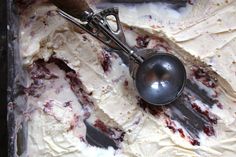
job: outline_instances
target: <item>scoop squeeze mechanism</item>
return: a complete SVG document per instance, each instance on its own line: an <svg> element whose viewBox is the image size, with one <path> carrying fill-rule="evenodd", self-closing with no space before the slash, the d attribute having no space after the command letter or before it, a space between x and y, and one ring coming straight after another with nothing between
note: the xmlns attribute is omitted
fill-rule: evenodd
<svg viewBox="0 0 236 157"><path fill-rule="evenodd" d="M126 43L125 45L126 42L124 34L119 18L118 13L118 9L116 8L108 8L96 14L95 15L92 11L88 14L84 14L88 16L87 17L82 19L86 19L86 21L83 21L72 16L68 14L61 10L59 10L59 14L81 28L88 33L93 36L106 45L117 50L121 50L126 53L126 55L132 58L139 63L143 63L143 58L134 53L134 52ZM116 30L113 30L111 25L108 22L108 17L112 15L115 19L114 23L115 21L116 27L117 25Z"/></svg>

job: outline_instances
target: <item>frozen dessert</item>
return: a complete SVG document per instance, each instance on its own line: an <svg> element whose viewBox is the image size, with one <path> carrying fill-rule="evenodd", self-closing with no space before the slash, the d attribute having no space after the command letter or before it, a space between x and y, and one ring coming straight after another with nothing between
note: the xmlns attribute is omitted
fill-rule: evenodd
<svg viewBox="0 0 236 157"><path fill-rule="evenodd" d="M132 5L116 4L120 9L120 18L124 26L124 30L129 46L135 48L152 48L176 55L184 62L187 71L188 81L185 91L180 99L168 106L162 107L152 107L139 98L134 86L127 67L113 49L107 47L94 38L60 16L57 12L57 8L47 1L37 1L20 11L20 52L24 66L28 74L28 86L23 90L27 96L27 110L23 112L28 122L27 156L49 157L56 156L70 157L79 156L83 157L106 156L148 157L152 156L165 157L182 156L186 157L211 156L222 156L233 157L236 153L236 86L235 82L236 60L234 49L235 45L235 31L236 5L235 1L225 0L210 1L200 0L177 10L167 4L157 3L147 3ZM111 146L107 149L91 146L86 140L86 128L84 124L85 119L115 141L119 149L115 151ZM114 5L110 3L100 3L97 7ZM91 1L91 6L96 9L95 5Z"/></svg>

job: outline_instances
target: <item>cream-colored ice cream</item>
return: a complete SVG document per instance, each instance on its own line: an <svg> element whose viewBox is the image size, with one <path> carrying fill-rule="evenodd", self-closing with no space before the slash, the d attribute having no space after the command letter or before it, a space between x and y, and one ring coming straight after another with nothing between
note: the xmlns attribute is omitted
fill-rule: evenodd
<svg viewBox="0 0 236 157"><path fill-rule="evenodd" d="M216 104L211 108L196 100L195 101L203 110L208 110L217 116L218 122L215 126L215 136L208 136L202 132L199 135L200 145L191 145L189 134L184 127L176 121L174 121L176 127L183 130L185 136L181 137L179 132L173 133L166 125L167 117L163 115L155 116L145 111L138 105L137 94L128 70L119 57L113 53L110 54L103 49L104 46L95 39L74 26L57 14L55 7L47 3L38 4L26 10L21 18L20 45L20 50L24 65L30 68L35 60L41 59L48 61L51 56L65 61L68 66L75 71L87 93L92 93L89 99L95 104L91 108L92 120L97 118L103 121L108 127L115 127L125 132L124 140L119 145L119 150L97 148L86 143L81 139L85 136L86 130L81 118L74 117L83 117L82 105L71 88L64 71L59 69L54 63L49 63L45 66L58 77L44 81L45 89L38 97L28 95L28 109L30 116L28 123L28 156L62 156L70 157L79 156L83 157L106 156L113 156L146 157L156 156L161 157L186 156L235 156L236 152L236 112L235 95L236 85L234 81L235 71L234 33L234 26L233 19L236 15L236 2L231 2L226 3L200 1L182 11L183 15L169 8L168 13L176 15L172 16L161 17L159 11L147 9L148 5L152 8L160 4L143 4L132 10L122 6L120 12L122 22L130 26L141 28L131 30L127 26L125 31L129 45L135 45L136 36L148 34L151 38L147 46L151 48L160 45L159 36L166 42L160 44L168 45L168 51L182 58L190 73L191 64L210 65L215 77L219 80L220 85L213 89L207 87L196 79L192 78L200 87L206 90L209 94L217 92L219 102L223 104L223 109L218 108ZM109 55L108 67L103 68L104 55ZM146 14L151 14L153 19L146 19ZM70 107L65 107L65 102L70 101ZM154 15L159 15L157 20L153 20ZM49 101L51 107L45 107ZM127 15L133 16L131 20ZM142 15L144 19L139 20ZM29 84L33 82L31 78ZM231 23L228 16L232 19ZM71 128L72 123L75 127ZM165 19L164 23L161 19Z"/></svg>
<svg viewBox="0 0 236 157"><path fill-rule="evenodd" d="M158 5L149 4L145 5L138 5L132 9L124 5L120 5L120 17L122 22L142 29L148 30L155 34L165 34L165 36L185 51L179 53L187 53L199 59L206 64L221 77L220 82L225 89L226 92L231 96L235 97L236 85L234 80L236 77L235 73L236 69L234 48L235 42L235 23L234 23L236 16L236 2L233 0L198 0L192 5L188 5L188 9L180 9L179 12L169 9L168 8L168 4L158 8Z"/></svg>

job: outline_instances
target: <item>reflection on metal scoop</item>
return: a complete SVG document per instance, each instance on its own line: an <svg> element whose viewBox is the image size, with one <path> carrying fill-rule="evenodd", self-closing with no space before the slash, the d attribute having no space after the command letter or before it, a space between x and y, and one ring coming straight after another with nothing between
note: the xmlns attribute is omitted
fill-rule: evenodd
<svg viewBox="0 0 236 157"><path fill-rule="evenodd" d="M156 105L160 104L163 105L167 104L173 101L180 96L181 93L184 87L186 76L185 68L178 58L172 55L164 53L159 53L145 60L144 61L137 69L135 81L136 87L141 97L146 101L151 104Z"/></svg>
<svg viewBox="0 0 236 157"><path fill-rule="evenodd" d="M172 102L180 96L182 92L185 85L186 77L186 72L183 64L178 58L171 54L163 53L153 49L147 49L139 50L135 52L127 45L118 14L118 9L114 8L106 9L96 14L92 10L88 5L85 0L71 0L67 1L59 0L51 0L62 10L58 12L64 17L78 26L108 46L121 51L126 54L130 61L129 66L130 72L135 82L138 91L142 99L153 105L164 105L168 104ZM118 29L114 31L107 21L108 16L113 16Z"/></svg>

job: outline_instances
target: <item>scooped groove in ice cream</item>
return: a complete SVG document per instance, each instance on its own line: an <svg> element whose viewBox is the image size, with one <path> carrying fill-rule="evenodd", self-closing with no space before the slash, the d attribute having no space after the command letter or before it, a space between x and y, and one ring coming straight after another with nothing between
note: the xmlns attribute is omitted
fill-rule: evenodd
<svg viewBox="0 0 236 157"><path fill-rule="evenodd" d="M222 64L227 68L230 63L225 59L234 59L234 52L227 58L223 55L217 58L218 52L211 51L207 54L207 46L203 54L198 53L201 47L198 43L202 34L203 44L214 41L203 32L208 28L204 20L210 25L212 17L206 15L203 21L198 15L196 20L188 21L181 27L177 27L183 20L177 16L173 23L159 28L159 22L150 20L152 24L143 22L142 25L136 21L124 16L128 11L124 5L121 9L121 20L130 26L124 29L130 46L156 48L171 53L176 53L185 63L188 73L188 78L206 91L210 97L219 101L211 107L190 97L194 103L192 107L203 114L208 113L217 117L217 124L214 124L214 133L210 133L208 129L198 134L197 143L182 125L163 114L151 114L137 105L139 100L127 67L123 64L121 59L116 54L108 52L100 42L66 21L56 13L56 7L46 3L39 3L25 10L21 15L20 50L24 65L26 66L31 77L26 93L28 94L28 111L30 115L28 123L28 155L47 156L121 156L138 156L142 157L155 156L225 156L235 156L236 144L236 132L235 115L236 109L234 93L224 90L229 88L233 91L236 87L233 81L233 73L218 67ZM76 73L75 77L81 81L84 92L88 94L88 102L94 104L89 107L91 114L90 121L95 122L97 118L111 128L117 128L125 132L123 141L119 142L120 149L116 151L111 148L107 150L88 145L83 139L85 135L85 128L82 121L84 116L83 103L66 78L66 71L61 69L54 63L46 63L53 57L61 60ZM48 70L43 76L43 80L34 82L36 74L32 73L32 66L37 63L38 58L43 62ZM230 7L229 5L222 8L215 6L217 11L210 7L209 15L220 16L234 10L235 3ZM199 12L194 7L201 8L203 0L195 5L185 12L190 12L193 17ZM211 70L215 70L216 74L212 71L218 82L208 76L209 69L205 68L207 64L212 66ZM197 28L199 35L187 40ZM227 25L222 16L221 24L219 28ZM30 92L31 86L37 89L36 93ZM214 62L208 60L209 56L213 56ZM182 28L179 33L172 33L180 28ZM226 44L219 53L223 53ZM225 84L220 84L224 77ZM215 43L209 46L218 46ZM134 29L141 26L141 29ZM209 6L205 4L205 9ZM232 37L230 33L226 34Z"/></svg>
<svg viewBox="0 0 236 157"><path fill-rule="evenodd" d="M231 96L235 97L236 92L235 71L236 73L235 52L233 51L235 43L235 30L236 26L234 22L236 17L235 15L236 11L236 2L233 0L198 0L192 5L188 5L189 9L180 9L179 12L168 9L168 4L158 8L158 5L149 4L145 5L137 5L132 7L132 9L126 5L119 5L120 11L120 17L121 21L128 25L134 26L145 30L155 34L165 34L166 37L176 44L182 49L181 53L185 54L185 52L199 59L206 64L221 77L219 80L226 92Z"/></svg>

